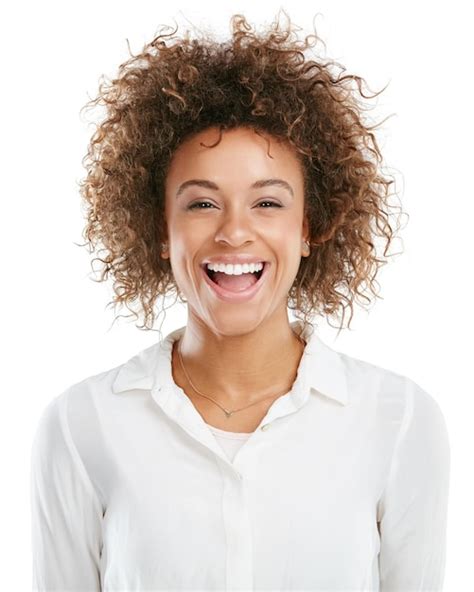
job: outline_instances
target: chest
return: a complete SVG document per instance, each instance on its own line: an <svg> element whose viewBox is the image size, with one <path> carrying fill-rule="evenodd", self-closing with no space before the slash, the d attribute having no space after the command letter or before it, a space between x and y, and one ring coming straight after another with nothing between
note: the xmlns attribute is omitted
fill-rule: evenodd
<svg viewBox="0 0 474 592"><path fill-rule="evenodd" d="M177 357L173 351L172 373L174 382L183 392L200 415L205 423L222 430L241 433L251 433L256 430L272 405L277 399L287 393L291 388L294 376L288 383L274 385L272 395L262 395L257 403L250 404L246 402L225 405L211 394L209 396L216 400L218 404L195 392L189 384L180 367ZM232 412L229 417L221 407Z"/></svg>
<svg viewBox="0 0 474 592"><path fill-rule="evenodd" d="M309 432L297 423L296 416L284 426L279 424L260 434L261 445L249 441L247 454L239 465L241 477L183 430L176 430L171 422L166 421L149 431L142 429L139 441L123 449L115 466L120 468L120 474L104 486L108 501L104 525L104 550L101 569L104 575L104 590L168 589L173 590L375 590L377 559L379 549L373 481L353 477L362 473L361 464L374 466L369 457L353 452L331 456L318 453L324 448L336 450L344 435L321 438L324 427L313 418L314 432L309 436L302 437ZM302 453L309 447L313 451L309 456Z"/></svg>
<svg viewBox="0 0 474 592"><path fill-rule="evenodd" d="M228 417L225 412L215 404L198 395L186 394L205 422L210 425L219 429L231 432L246 433L253 433L258 427L267 413L268 409L272 404L276 397L267 400L267 401L251 406L246 409L242 409L245 405L230 408L229 411L235 411Z"/></svg>
<svg viewBox="0 0 474 592"><path fill-rule="evenodd" d="M264 394L259 402L252 404L244 402L226 406L218 400L219 405L203 396L194 392L179 371L173 371L174 381L181 389L200 415L205 423L209 425L225 431L240 433L252 433L257 429L266 415L268 410L277 399L285 394L290 390L291 386L283 386L279 389L275 388L275 394L265 397ZM232 413L228 416L221 407Z"/></svg>

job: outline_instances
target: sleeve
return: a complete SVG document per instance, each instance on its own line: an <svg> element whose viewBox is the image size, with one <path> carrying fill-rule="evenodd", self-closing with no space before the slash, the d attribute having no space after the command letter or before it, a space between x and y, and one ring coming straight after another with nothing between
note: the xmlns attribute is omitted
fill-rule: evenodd
<svg viewBox="0 0 474 592"><path fill-rule="evenodd" d="M436 400L410 380L407 394L405 411L394 450L387 484L379 502L379 522L380 544L379 560L380 592L407 592L424 591L437 592L443 589L446 549L446 539L450 470L450 446L444 417Z"/></svg>
<svg viewBox="0 0 474 592"><path fill-rule="evenodd" d="M71 437L67 421L67 391L51 401L42 413L33 440L31 452L31 471L30 475L31 493L33 572L33 591L96 592L101 590L100 571L102 509Z"/></svg>

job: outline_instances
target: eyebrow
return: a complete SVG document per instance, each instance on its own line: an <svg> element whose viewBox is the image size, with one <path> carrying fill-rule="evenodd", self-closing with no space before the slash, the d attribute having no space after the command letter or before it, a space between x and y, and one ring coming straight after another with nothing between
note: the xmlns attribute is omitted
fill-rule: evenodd
<svg viewBox="0 0 474 592"><path fill-rule="evenodd" d="M220 190L217 184L211 181L203 179L192 179L181 183L176 194L176 199L188 187L194 185L208 189L215 190ZM267 179L262 179L255 182L249 187L252 189L256 189L273 185L279 186L285 189L294 197L294 193L290 184L282 179L274 178Z"/></svg>

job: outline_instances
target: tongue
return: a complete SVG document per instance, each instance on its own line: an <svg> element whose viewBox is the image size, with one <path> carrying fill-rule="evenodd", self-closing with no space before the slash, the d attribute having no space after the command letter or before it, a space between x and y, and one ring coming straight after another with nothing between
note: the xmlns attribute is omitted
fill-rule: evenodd
<svg viewBox="0 0 474 592"><path fill-rule="evenodd" d="M213 277L213 281L223 288L230 291L237 292L243 291L258 281L255 273L243 273L240 275L229 275L222 272L215 272Z"/></svg>

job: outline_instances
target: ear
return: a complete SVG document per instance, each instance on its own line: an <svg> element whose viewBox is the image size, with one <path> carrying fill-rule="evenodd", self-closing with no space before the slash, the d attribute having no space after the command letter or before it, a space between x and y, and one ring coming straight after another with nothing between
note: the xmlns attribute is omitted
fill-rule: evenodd
<svg viewBox="0 0 474 592"><path fill-rule="evenodd" d="M307 215L305 214L303 219L303 223L302 232L303 240L309 240L309 223Z"/></svg>

